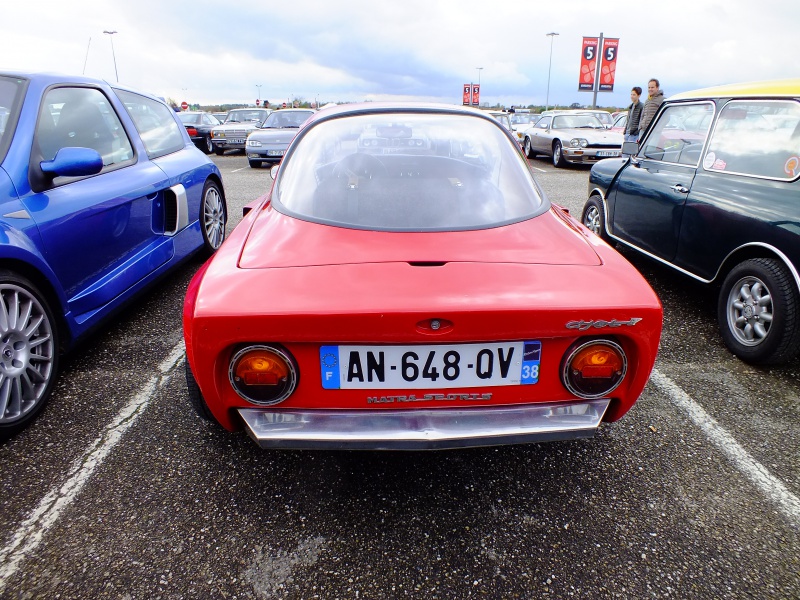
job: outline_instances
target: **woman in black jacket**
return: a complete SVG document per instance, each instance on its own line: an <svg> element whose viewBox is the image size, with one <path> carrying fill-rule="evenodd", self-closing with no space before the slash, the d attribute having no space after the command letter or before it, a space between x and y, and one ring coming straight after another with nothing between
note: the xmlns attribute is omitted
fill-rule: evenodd
<svg viewBox="0 0 800 600"><path fill-rule="evenodd" d="M624 133L624 141L628 142L631 141L636 142L638 138L640 121L644 104L639 100L642 92L642 88L637 86L632 88L630 96L632 102L628 109L628 116Z"/></svg>

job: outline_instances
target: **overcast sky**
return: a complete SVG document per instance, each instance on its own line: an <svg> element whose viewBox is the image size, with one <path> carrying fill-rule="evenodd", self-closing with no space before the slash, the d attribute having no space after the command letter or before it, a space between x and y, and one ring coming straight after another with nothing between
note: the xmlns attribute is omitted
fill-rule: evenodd
<svg viewBox="0 0 800 600"><path fill-rule="evenodd" d="M598 106L626 106L632 86L646 88L649 77L659 78L666 96L699 87L752 80L800 77L797 54L800 0L641 0L615 3L592 0L515 0L494 3L474 0L332 0L226 2L151 0L128 2L104 0L3 0L0 46L0 70L47 71L91 76L116 81L114 54L120 83L161 96L202 104L253 103L258 95L274 103L296 98L326 102L394 99L461 103L462 84L481 80L481 102L522 105L546 103L548 91L548 65L552 46L549 104L592 104L592 92L577 92L583 35L620 38L614 93L597 93ZM118 31L111 37L103 30Z"/></svg>

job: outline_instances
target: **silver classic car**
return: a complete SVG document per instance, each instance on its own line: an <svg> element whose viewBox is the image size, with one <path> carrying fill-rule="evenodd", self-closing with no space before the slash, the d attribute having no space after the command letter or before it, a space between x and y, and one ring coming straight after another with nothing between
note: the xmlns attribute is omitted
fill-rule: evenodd
<svg viewBox="0 0 800 600"><path fill-rule="evenodd" d="M569 163L593 163L601 159L620 156L624 136L621 132L609 131L594 115L576 112L543 116L534 126L525 131L523 148L529 158L537 154L551 155L555 167L562 167Z"/></svg>
<svg viewBox="0 0 800 600"><path fill-rule="evenodd" d="M224 123L212 129L211 134L211 139L216 155L222 155L227 149L244 149L248 134L264 121L272 111L271 109L251 108L230 110Z"/></svg>
<svg viewBox="0 0 800 600"><path fill-rule="evenodd" d="M246 149L248 160L250 167L257 168L264 162L276 164L281 161L289 144L296 134L300 126L317 111L309 109L284 109L271 113L260 126L252 131L247 138Z"/></svg>

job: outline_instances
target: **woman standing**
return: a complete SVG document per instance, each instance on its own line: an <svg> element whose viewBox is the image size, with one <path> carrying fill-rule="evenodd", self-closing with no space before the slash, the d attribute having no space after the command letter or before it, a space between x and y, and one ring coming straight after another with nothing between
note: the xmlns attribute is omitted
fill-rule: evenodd
<svg viewBox="0 0 800 600"><path fill-rule="evenodd" d="M639 100L642 92L642 88L637 86L632 88L630 96L632 102L628 108L628 116L624 133L624 142L636 142L638 138L640 121L644 104Z"/></svg>

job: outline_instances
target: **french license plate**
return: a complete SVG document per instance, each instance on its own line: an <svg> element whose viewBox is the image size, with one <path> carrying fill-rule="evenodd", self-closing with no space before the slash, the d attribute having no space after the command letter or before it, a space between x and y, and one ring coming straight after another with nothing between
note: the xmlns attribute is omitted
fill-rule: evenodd
<svg viewBox="0 0 800 600"><path fill-rule="evenodd" d="M245 142L245 140L241 138L232 138L228 140L229 145L230 144L244 144Z"/></svg>
<svg viewBox="0 0 800 600"><path fill-rule="evenodd" d="M613 157L620 156L621 152L619 151L598 151L596 156L603 157Z"/></svg>
<svg viewBox="0 0 800 600"><path fill-rule="evenodd" d="M268 150L266 155L273 156L281 156L285 155L285 150Z"/></svg>
<svg viewBox="0 0 800 600"><path fill-rule="evenodd" d="M322 385L324 389L400 389L412 387L416 389L429 389L508 386L534 384L538 383L541 352L541 341L518 341L514 342L445 345L377 346L336 345L320 347L320 358Z"/></svg>

